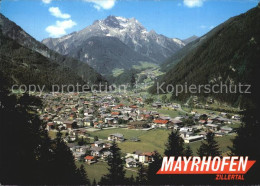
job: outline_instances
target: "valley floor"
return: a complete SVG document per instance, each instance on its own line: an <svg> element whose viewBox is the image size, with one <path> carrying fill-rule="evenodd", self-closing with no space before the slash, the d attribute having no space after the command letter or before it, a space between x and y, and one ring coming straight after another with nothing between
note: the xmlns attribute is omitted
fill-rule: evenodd
<svg viewBox="0 0 260 186"><path fill-rule="evenodd" d="M63 138L68 144L75 158L77 167L83 164L91 181L95 180L99 181L102 175L107 174L107 164L105 161L105 154L109 152L109 144L111 144L111 138L117 141L122 153L122 157L126 159L138 152L145 154L156 151L163 155L168 137L171 130L179 130L181 135L185 141L189 137L185 135L198 136L205 135L206 131L211 130L216 133L216 140L223 156L229 154L229 149L236 134L234 130L240 126L239 117L236 113L224 113L219 111L209 110L204 107L192 108L186 105L179 103L174 103L169 101L169 95L166 96L166 102L162 102L162 96L154 96L144 93L135 93L130 91L125 94L109 93L85 94L54 94L43 95L44 109L39 112L40 116L47 124L47 128L50 138L54 139L58 130L62 130ZM130 167L126 164L126 173L127 177L136 176L139 163L146 165L150 162L143 162L139 159L135 159L137 167ZM189 143L185 142L185 146L189 145L193 151L193 155L197 155L197 151L203 138L199 140ZM88 156L95 158L95 161L90 163L84 158ZM91 153L86 156L86 149L89 149ZM192 124L186 124L188 119L192 120ZM207 122L215 124L208 125ZM192 132L185 131L190 129Z"/></svg>

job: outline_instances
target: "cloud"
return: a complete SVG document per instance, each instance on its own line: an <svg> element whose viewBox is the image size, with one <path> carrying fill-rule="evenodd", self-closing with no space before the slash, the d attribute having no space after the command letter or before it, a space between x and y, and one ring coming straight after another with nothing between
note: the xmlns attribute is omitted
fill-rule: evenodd
<svg viewBox="0 0 260 186"><path fill-rule="evenodd" d="M184 0L183 2L185 6L186 6L190 8L197 7L201 7L203 5L204 1L207 1L205 0Z"/></svg>
<svg viewBox="0 0 260 186"><path fill-rule="evenodd" d="M203 29L207 28L207 26L203 25L201 25L200 28Z"/></svg>
<svg viewBox="0 0 260 186"><path fill-rule="evenodd" d="M110 9L114 7L115 3L116 0L84 0L85 2L94 3L93 7L97 9L98 10L104 9L106 10Z"/></svg>
<svg viewBox="0 0 260 186"><path fill-rule="evenodd" d="M45 4L50 4L52 0L43 0L41 1Z"/></svg>
<svg viewBox="0 0 260 186"><path fill-rule="evenodd" d="M59 37L66 34L66 30L71 28L76 25L76 22L75 22L70 19L68 20L60 21L56 21L56 24L55 25L51 25L49 26L45 29L49 34L50 37Z"/></svg>
<svg viewBox="0 0 260 186"><path fill-rule="evenodd" d="M71 17L69 14L63 13L62 13L58 7L50 7L49 10L50 13L54 16L58 18L67 19Z"/></svg>

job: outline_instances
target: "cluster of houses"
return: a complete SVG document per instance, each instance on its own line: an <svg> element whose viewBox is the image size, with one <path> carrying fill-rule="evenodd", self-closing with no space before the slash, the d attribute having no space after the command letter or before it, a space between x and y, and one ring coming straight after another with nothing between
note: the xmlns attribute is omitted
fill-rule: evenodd
<svg viewBox="0 0 260 186"><path fill-rule="evenodd" d="M112 155L111 151L109 150L111 146L111 142L99 141L95 141L93 144L80 146L72 143L69 143L68 145L73 154L73 155L77 161L83 161L87 163L87 164L91 164L95 163L99 161L107 161L107 158ZM127 153L125 157L125 166L128 168L137 167L142 164L147 165L153 161L153 156L154 152L146 152L136 151L132 153ZM113 135L109 135L108 140L115 140L122 141L124 135L120 134L111 134ZM114 139L114 137L118 138L119 137L121 139Z"/></svg>
<svg viewBox="0 0 260 186"><path fill-rule="evenodd" d="M138 167L140 164L147 165L153 161L153 156L155 152L146 152L136 151L132 153L127 153L125 157L126 167L130 168L133 167Z"/></svg>
<svg viewBox="0 0 260 186"><path fill-rule="evenodd" d="M89 139L88 130L90 129L99 130L111 127L122 127L131 130L149 130L158 128L162 128L174 130L178 130L185 143L190 143L196 141L205 139L207 131L212 131L218 136L226 135L234 131L228 125L234 120L240 120L239 116L235 115L229 120L223 112L221 115L209 114L199 114L195 112L173 118L161 114L154 110L150 111L144 108L144 103L142 98L137 96L130 97L123 95L113 95L99 96L95 94L89 97L76 93L70 93L64 94L56 93L54 94L45 94L41 96L44 98L44 109L39 111L41 119L47 123L46 128L48 131L55 130L65 130L67 134L65 138L76 160L84 160L86 163L91 164L101 160L105 161L107 157L111 155L110 149L111 141L123 142L126 140L122 134L118 133L112 133L107 136L107 140L103 141L96 141L91 144L78 146L77 139ZM126 167L135 167L141 164L147 164L152 161L153 152L142 152L136 151L125 156ZM159 108L166 107L170 109L178 109L179 105L169 104L163 104L159 102L154 102L151 106L154 108ZM188 126L185 122L187 119L192 120L193 124ZM120 103L120 100L129 100L128 105ZM128 140L138 142L140 139L126 139Z"/></svg>
<svg viewBox="0 0 260 186"><path fill-rule="evenodd" d="M50 94L44 95L45 105L45 109L40 111L40 115L41 119L47 123L47 130L53 130L57 129L64 130L74 130L78 128L82 128L91 127L98 129L102 129L114 126L128 127L130 129L135 129L156 128L173 127L173 125L182 122L177 118L172 119L169 117L165 117L161 116L158 112L154 111L148 111L141 108L144 104L141 98L135 98L134 104L130 105L126 105L118 103L115 97L109 95L104 97L99 97L94 95L87 99L83 96L76 94ZM159 103L155 103L158 107Z"/></svg>
<svg viewBox="0 0 260 186"><path fill-rule="evenodd" d="M86 145L80 146L73 143L68 143L68 145L73 154L73 155L75 158L75 160L82 161L82 160L89 164L92 164L98 161L99 160L103 160L105 161L108 156L112 155L110 151L111 143L106 142L102 141L95 141L94 143L90 145Z"/></svg>

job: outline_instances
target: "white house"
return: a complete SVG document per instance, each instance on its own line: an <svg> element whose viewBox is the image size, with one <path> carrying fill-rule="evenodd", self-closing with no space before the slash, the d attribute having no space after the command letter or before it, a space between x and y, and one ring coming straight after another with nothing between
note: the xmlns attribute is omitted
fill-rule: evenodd
<svg viewBox="0 0 260 186"><path fill-rule="evenodd" d="M126 167L130 168L131 167L137 167L137 163L135 159L133 158L128 158L124 161L126 161Z"/></svg>
<svg viewBox="0 0 260 186"><path fill-rule="evenodd" d="M195 136L190 136L184 139L185 144L186 143L190 143L196 141L205 139L204 138L204 136L202 135L197 135Z"/></svg>

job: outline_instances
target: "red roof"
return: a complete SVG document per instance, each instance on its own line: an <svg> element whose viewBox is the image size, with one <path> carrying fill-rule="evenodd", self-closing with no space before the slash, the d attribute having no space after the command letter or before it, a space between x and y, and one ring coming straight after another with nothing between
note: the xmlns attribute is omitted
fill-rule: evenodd
<svg viewBox="0 0 260 186"><path fill-rule="evenodd" d="M199 120L200 123L206 123L206 120Z"/></svg>
<svg viewBox="0 0 260 186"><path fill-rule="evenodd" d="M88 160L93 160L95 158L92 156L86 156L85 159Z"/></svg>
<svg viewBox="0 0 260 186"><path fill-rule="evenodd" d="M128 106L131 108L139 108L135 105L130 105L132 106Z"/></svg>
<svg viewBox="0 0 260 186"><path fill-rule="evenodd" d="M115 115L119 115L121 113L117 112L113 112L110 114Z"/></svg>
<svg viewBox="0 0 260 186"><path fill-rule="evenodd" d="M140 155L150 156L154 155L154 152L145 152Z"/></svg>
<svg viewBox="0 0 260 186"><path fill-rule="evenodd" d="M161 124L167 124L168 122L168 120L154 120L154 123Z"/></svg>
<svg viewBox="0 0 260 186"><path fill-rule="evenodd" d="M124 106L124 104L121 104L117 105L114 107L112 108L114 109L118 109Z"/></svg>
<svg viewBox="0 0 260 186"><path fill-rule="evenodd" d="M145 118L149 118L151 116L149 114L145 114L144 116Z"/></svg>

